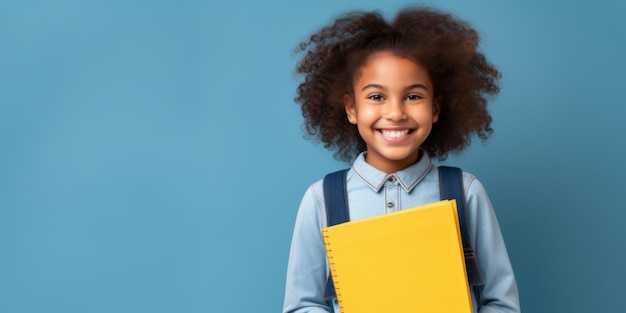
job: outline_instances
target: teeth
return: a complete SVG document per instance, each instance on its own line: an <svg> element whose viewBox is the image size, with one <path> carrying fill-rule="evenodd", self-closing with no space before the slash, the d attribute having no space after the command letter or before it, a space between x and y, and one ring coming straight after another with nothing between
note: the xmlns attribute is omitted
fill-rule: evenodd
<svg viewBox="0 0 626 313"><path fill-rule="evenodd" d="M406 130L381 130L381 132L384 136L388 137L397 138L404 136L408 134L409 130L408 129Z"/></svg>

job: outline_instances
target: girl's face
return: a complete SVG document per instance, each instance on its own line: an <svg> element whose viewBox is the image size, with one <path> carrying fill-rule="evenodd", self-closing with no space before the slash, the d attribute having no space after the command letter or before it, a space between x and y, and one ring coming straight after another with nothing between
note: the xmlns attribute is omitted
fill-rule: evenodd
<svg viewBox="0 0 626 313"><path fill-rule="evenodd" d="M397 172L417 162L419 155L419 149L430 133L433 125L438 119L439 107L433 97L433 86L427 71L424 67L408 59L394 55L390 52L380 52L372 55L361 69L353 85L354 96L344 95L344 103L349 122L356 125L360 134L367 146L366 162L384 172L389 173Z"/></svg>

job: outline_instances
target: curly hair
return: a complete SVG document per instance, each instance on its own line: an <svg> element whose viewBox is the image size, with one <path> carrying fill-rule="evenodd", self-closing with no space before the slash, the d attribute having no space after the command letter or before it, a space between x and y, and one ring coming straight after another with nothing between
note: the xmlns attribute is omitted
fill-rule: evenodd
<svg viewBox="0 0 626 313"><path fill-rule="evenodd" d="M359 134L356 126L348 122L343 100L345 94L353 95L353 83L361 68L372 54L388 50L398 56L413 60L427 69L434 87L434 95L440 106L439 121L433 125L432 131L421 147L431 156L444 160L450 152L459 153L470 144L472 135L475 134L484 141L494 132L490 126L492 119L487 109L488 98L498 94L500 73L478 49L479 35L465 22L449 14L429 8L407 8L400 11L391 22L387 22L380 13L355 11L341 16L330 25L322 28L311 36L308 41L300 43L296 53L303 55L296 69L297 73L303 75L305 79L298 86L295 101L300 104L305 122L304 128L309 138L318 138L328 150L334 150L337 159L349 162L367 147Z"/></svg>

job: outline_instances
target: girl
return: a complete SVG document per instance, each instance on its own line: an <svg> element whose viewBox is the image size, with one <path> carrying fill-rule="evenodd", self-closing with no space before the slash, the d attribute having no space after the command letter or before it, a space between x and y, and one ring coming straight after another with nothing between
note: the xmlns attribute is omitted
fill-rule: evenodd
<svg viewBox="0 0 626 313"><path fill-rule="evenodd" d="M411 8L400 11L391 23L386 22L379 13L353 12L342 16L310 37L309 41L299 45L303 57L296 70L305 76L297 91L308 134L317 138L340 159L353 162L347 176L349 214L352 221L439 201L439 176L430 158L445 159L449 152L459 152L468 146L473 133L484 140L492 133L491 117L486 107L488 97L499 93L498 81L500 74L477 49L480 37L469 25L445 13L423 8ZM329 270L320 230L326 226L326 215L321 180L309 187L304 196L297 215L288 265L284 312L340 312L336 299L326 301L323 296ZM478 288L472 288L473 306L476 312L520 312L517 286L498 224L490 202L481 183L469 173L463 173L471 245L474 249L484 284Z"/></svg>

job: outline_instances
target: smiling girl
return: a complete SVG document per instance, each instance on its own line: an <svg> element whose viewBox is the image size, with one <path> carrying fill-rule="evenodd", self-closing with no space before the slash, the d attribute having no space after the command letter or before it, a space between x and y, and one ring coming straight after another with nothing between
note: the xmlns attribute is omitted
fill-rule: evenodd
<svg viewBox="0 0 626 313"><path fill-rule="evenodd" d="M296 70L305 78L299 86L296 101L300 103L308 134L321 140L328 149L335 150L337 158L353 163L346 177L347 194L350 220L357 220L439 201L439 171L430 158L445 159L450 152L460 152L468 146L473 134L484 140L491 134L491 117L486 107L488 97L498 94L499 73L478 50L479 36L469 25L448 14L425 8L409 8L399 12L390 24L376 12L352 12L341 17L311 36L309 41L300 45L303 57ZM302 200L296 220L288 265L286 291L283 312L340 312L336 299L324 299L324 292L329 270L320 230L328 225L321 179L309 187ZM463 179L470 242L475 252L484 283L479 287L470 289L475 312L520 312L516 281L494 211L482 185L473 175L463 172Z"/></svg>

